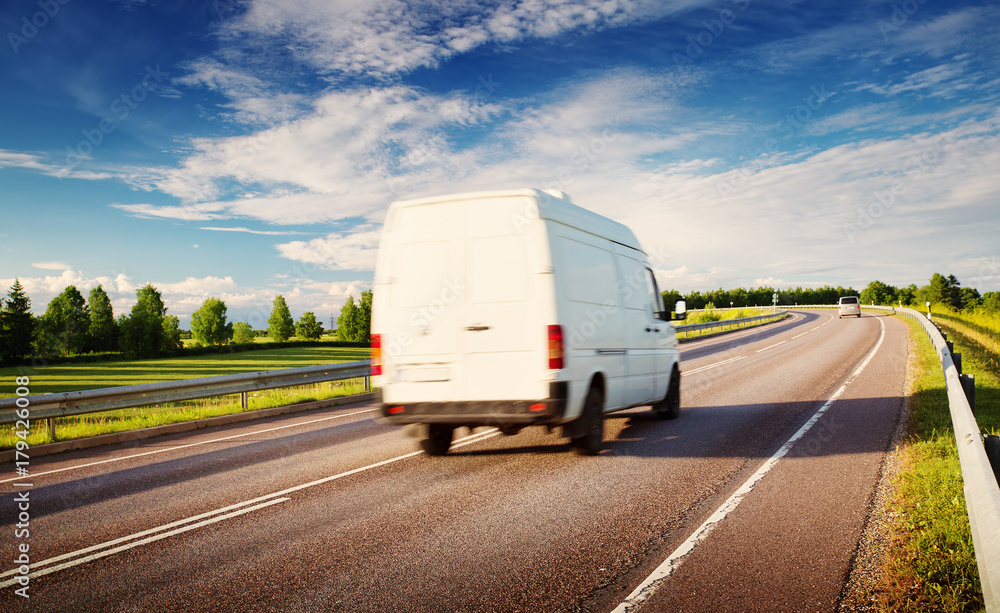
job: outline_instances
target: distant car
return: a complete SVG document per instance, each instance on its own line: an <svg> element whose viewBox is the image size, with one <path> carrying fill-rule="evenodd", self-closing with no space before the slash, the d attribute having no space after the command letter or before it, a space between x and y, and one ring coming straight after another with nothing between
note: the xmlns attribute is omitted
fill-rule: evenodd
<svg viewBox="0 0 1000 613"><path fill-rule="evenodd" d="M859 298L854 296L846 296L839 299L838 312L838 319L847 316L854 315L860 318L861 316Z"/></svg>

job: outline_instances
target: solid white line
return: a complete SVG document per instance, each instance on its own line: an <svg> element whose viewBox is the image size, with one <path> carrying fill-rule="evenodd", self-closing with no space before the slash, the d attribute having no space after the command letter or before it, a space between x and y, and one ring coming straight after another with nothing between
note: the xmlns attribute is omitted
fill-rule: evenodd
<svg viewBox="0 0 1000 613"><path fill-rule="evenodd" d="M55 567L31 573L29 577L33 578L88 561L96 559L143 544L180 533L224 519L290 499L284 496L288 494L422 454L422 450L413 452L295 486L273 493L186 518L133 534L31 564L31 568L37 568L72 558L78 558ZM457 439L452 449L472 444L500 434L499 430L492 429ZM17 569L3 572L0 577L17 575ZM119 547L114 546L148 536L157 535ZM77 557L110 547L116 548L79 558ZM0 588L13 584L16 580L0 583ZM194 524L197 520L205 520Z"/></svg>
<svg viewBox="0 0 1000 613"><path fill-rule="evenodd" d="M844 383L810 418L797 432L793 435L697 529L658 566L612 613L632 613L651 597L663 582L682 564L687 555L691 553L699 543L706 539L715 527L728 516L753 489L756 485L777 463L808 431L845 391L871 361L881 346L885 336L885 327L880 318L881 334L874 348Z"/></svg>
<svg viewBox="0 0 1000 613"><path fill-rule="evenodd" d="M52 567L30 573L28 577L32 579L105 557L143 545L179 534L226 519L241 515L292 499L286 497L270 500L260 504L206 520L198 523L185 526L169 532L159 534L112 549L89 555ZM0 588L7 587L18 583L19 579L11 579L0 583ZM31 567L36 567L41 564L32 564ZM74 553L81 553L86 550L82 550Z"/></svg>
<svg viewBox="0 0 1000 613"><path fill-rule="evenodd" d="M758 350L754 353L759 353L778 346L787 342L788 341L782 341L767 347Z"/></svg>
<svg viewBox="0 0 1000 613"><path fill-rule="evenodd" d="M98 461L37 473L32 473L31 477L36 477L119 461L203 445L214 443L295 427L372 412L380 409L374 408L345 414L341 414L293 424L289 424L268 429L260 430L204 441L125 456ZM15 477L15 478L0 480L0 484L14 481L23 477Z"/></svg>
<svg viewBox="0 0 1000 613"><path fill-rule="evenodd" d="M682 372L682 376L687 375L693 374L707 370L730 363L744 358L747 356L738 356L732 358L708 365L690 370Z"/></svg>

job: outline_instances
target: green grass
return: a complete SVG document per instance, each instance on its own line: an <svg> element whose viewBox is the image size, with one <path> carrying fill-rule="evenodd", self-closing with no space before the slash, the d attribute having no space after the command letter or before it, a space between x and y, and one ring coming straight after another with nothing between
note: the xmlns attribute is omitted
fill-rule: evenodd
<svg viewBox="0 0 1000 613"><path fill-rule="evenodd" d="M0 398L15 395L15 377L30 377L29 389L32 395L165 381L363 360L369 359L367 348L303 347L153 360L64 364L32 369L18 368L0 368ZM33 421L28 444L34 446L46 443L100 435L242 412L239 394L55 419L56 438L49 437L43 420ZM253 410L361 393L363 389L363 378L257 392L248 398L249 410ZM15 425L0 426L0 449L11 449L16 444Z"/></svg>
<svg viewBox="0 0 1000 613"><path fill-rule="evenodd" d="M910 419L907 438L901 449L902 468L895 482L889 509L892 513L891 534L879 597L881 610L907 612L943 611L950 612L981 611L983 601L965 504L962 478L940 362L921 326L908 318L902 318L911 328L911 366ZM982 430L995 430L1000 423L1000 377L996 367L998 355L988 336L984 345L958 332L966 326L958 316L951 314L947 319L935 313L935 319L955 342L955 351L963 353L963 371L976 374L977 420Z"/></svg>
<svg viewBox="0 0 1000 613"><path fill-rule="evenodd" d="M762 308L726 309L713 309L694 311L690 311L687 318L683 321L683 325L721 321L725 320L758 316L764 314L769 314L771 311L770 307Z"/></svg>
<svg viewBox="0 0 1000 613"><path fill-rule="evenodd" d="M20 376L30 376L30 393L38 394L187 379L259 371L290 368L369 359L369 350L365 348L343 347L302 347L148 360L79 363L60 364L38 368L9 367L0 369L0 397L9 397L15 394L14 378Z"/></svg>

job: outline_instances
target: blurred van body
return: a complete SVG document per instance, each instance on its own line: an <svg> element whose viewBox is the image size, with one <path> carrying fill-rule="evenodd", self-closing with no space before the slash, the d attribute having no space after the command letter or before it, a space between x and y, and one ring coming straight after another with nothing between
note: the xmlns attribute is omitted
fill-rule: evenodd
<svg viewBox="0 0 1000 613"><path fill-rule="evenodd" d="M374 384L381 388L381 415L395 424L421 424L421 447L432 456L447 453L456 427L493 426L510 435L528 425L559 426L580 454L595 455L602 447L604 413L650 404L664 419L677 417L681 403L678 342L671 320L684 318L684 302L678 302L675 313L666 311L646 254L630 228L571 203L564 193L521 188L517 190L458 194L397 202L390 205L382 233L375 272L372 320L372 352Z"/></svg>

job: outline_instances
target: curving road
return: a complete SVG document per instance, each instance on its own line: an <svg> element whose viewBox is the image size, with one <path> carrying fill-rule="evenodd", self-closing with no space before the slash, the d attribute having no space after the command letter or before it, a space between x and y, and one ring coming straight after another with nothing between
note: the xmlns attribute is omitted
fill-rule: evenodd
<svg viewBox="0 0 1000 613"><path fill-rule="evenodd" d="M15 595L11 570L1 577L0 608L5 611L303 611L834 611L839 602L904 396L907 349L906 326L892 317L871 315L841 320L831 311L799 311L782 323L683 345L682 413L677 421L658 421L644 408L611 415L606 422L607 451L596 457L576 457L562 438L534 427L509 438L490 430L464 431L450 454L436 459L415 452L416 442L378 419L375 407L360 404L31 460L30 499L30 600ZM0 476L0 554L8 570L15 555L16 508L13 466L5 465Z"/></svg>

